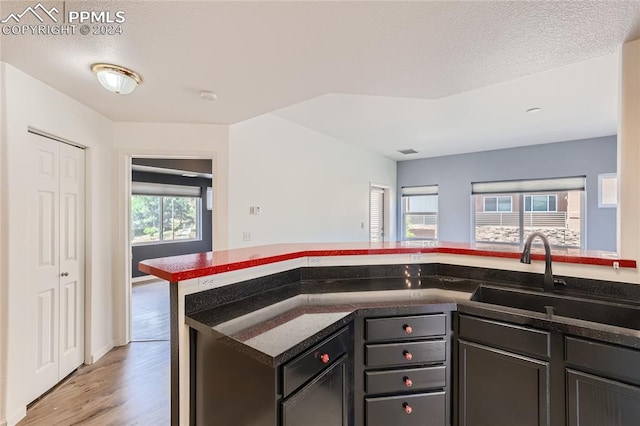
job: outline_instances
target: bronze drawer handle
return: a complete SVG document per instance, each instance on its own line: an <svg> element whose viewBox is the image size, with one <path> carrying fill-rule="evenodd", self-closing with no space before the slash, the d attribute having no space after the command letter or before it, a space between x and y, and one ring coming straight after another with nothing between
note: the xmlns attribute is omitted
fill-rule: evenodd
<svg viewBox="0 0 640 426"><path fill-rule="evenodd" d="M412 360L413 356L408 350L404 350L403 352L403 356L404 356L406 360Z"/></svg>
<svg viewBox="0 0 640 426"><path fill-rule="evenodd" d="M329 362L330 358L329 354L325 353L320 356L320 359L323 364L327 364Z"/></svg>
<svg viewBox="0 0 640 426"><path fill-rule="evenodd" d="M406 414L411 414L413 410L411 406L406 402L404 402L403 405L402 405Z"/></svg>
<svg viewBox="0 0 640 426"><path fill-rule="evenodd" d="M412 381L409 377L405 376L403 378L403 382L405 383L406 387L412 387L413 382Z"/></svg>
<svg viewBox="0 0 640 426"><path fill-rule="evenodd" d="M404 323L403 328L406 334L411 334L413 331L412 327L409 325Z"/></svg>

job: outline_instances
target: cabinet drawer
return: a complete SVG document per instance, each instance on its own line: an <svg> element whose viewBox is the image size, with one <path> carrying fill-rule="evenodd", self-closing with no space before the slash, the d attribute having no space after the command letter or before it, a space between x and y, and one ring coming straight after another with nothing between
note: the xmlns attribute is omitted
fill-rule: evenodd
<svg viewBox="0 0 640 426"><path fill-rule="evenodd" d="M438 336L446 334L446 314L437 314L435 315L428 315L367 319L365 320L366 328L366 338L368 341L389 340Z"/></svg>
<svg viewBox="0 0 640 426"><path fill-rule="evenodd" d="M566 362L578 368L598 373L604 376L640 385L640 351L622 347L570 337L566 337L565 343L566 347Z"/></svg>
<svg viewBox="0 0 640 426"><path fill-rule="evenodd" d="M346 328L331 336L283 366L283 393L285 397L316 375L326 367L330 365L342 355L347 353L349 345L349 336L348 329ZM328 360L325 356L323 360L323 355L328 355Z"/></svg>
<svg viewBox="0 0 640 426"><path fill-rule="evenodd" d="M443 362L446 358L446 345L444 340L435 340L433 341L425 341L396 343L372 344L365 346L366 358L366 367L377 367L407 365L436 362Z"/></svg>
<svg viewBox="0 0 640 426"><path fill-rule="evenodd" d="M365 398L366 412L366 426L445 426L445 392L435 392L433 393L428 393L399 396L374 398Z"/></svg>
<svg viewBox="0 0 640 426"><path fill-rule="evenodd" d="M446 366L433 366L435 367L418 368L384 371L369 371L365 372L365 391L369 394L377 394L398 392L405 391L421 391L438 388L444 388L446 383Z"/></svg>
<svg viewBox="0 0 640 426"><path fill-rule="evenodd" d="M532 355L536 357L550 358L550 333L548 332L515 325L463 315L459 315L459 338L485 344L494 347L507 350L526 355Z"/></svg>

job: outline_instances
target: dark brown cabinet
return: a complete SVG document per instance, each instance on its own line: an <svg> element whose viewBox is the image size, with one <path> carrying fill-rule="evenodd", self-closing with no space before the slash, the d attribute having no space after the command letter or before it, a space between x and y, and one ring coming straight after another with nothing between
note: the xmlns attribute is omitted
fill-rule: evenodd
<svg viewBox="0 0 640 426"><path fill-rule="evenodd" d="M347 391L347 368L346 363L347 355L343 355L340 359L336 360L329 368L322 372L309 383L291 395L281 403L282 407L282 426L326 426L330 425L341 426L347 426L348 422Z"/></svg>
<svg viewBox="0 0 640 426"><path fill-rule="evenodd" d="M551 424L551 413L549 404L551 367L549 360L551 336L548 332L482 318L460 315L458 322L457 363L458 403L458 425L463 426L492 426L499 425L542 426Z"/></svg>
<svg viewBox="0 0 640 426"><path fill-rule="evenodd" d="M625 384L615 381L567 369L568 399L568 426L600 426L604 425L615 426L636 426L640 421L640 387Z"/></svg>
<svg viewBox="0 0 640 426"><path fill-rule="evenodd" d="M356 370L355 386L356 394L355 425L360 426L444 426L449 424L450 399L449 394L449 374L450 345L449 332L451 315L446 313L435 313L404 316L398 316L375 318L364 318L360 323L361 333L356 332L356 336L363 336L356 343L356 358L360 365Z"/></svg>
<svg viewBox="0 0 640 426"><path fill-rule="evenodd" d="M549 424L547 401L549 364L535 359L474 343L459 341L459 402L459 413L460 425L473 426L517 425L522 426L540 426Z"/></svg>
<svg viewBox="0 0 640 426"><path fill-rule="evenodd" d="M640 424L640 351L633 348L568 335L558 331L547 331L465 314L458 314L456 322L457 337L456 348L457 418L456 424L460 426L530 425L575 426L635 426Z"/></svg>
<svg viewBox="0 0 640 426"><path fill-rule="evenodd" d="M293 426L347 426L351 423L352 391L352 360L353 334L349 326L334 333L281 365L268 365L226 343L223 339L193 330L191 334L192 349L191 376L191 425Z"/></svg>
<svg viewBox="0 0 640 426"><path fill-rule="evenodd" d="M435 392L367 398L365 399L366 409L367 426L441 426L446 424L445 413L445 404L446 402L444 390Z"/></svg>
<svg viewBox="0 0 640 426"><path fill-rule="evenodd" d="M571 337L566 337L566 348L567 412L568 426L598 426L602 425L619 426L634 426L639 424L640 414L640 351L620 346Z"/></svg>

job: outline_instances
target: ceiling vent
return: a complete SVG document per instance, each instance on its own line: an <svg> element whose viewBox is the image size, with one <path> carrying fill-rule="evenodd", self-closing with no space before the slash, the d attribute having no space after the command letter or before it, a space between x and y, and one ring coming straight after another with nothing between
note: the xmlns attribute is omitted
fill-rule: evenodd
<svg viewBox="0 0 640 426"><path fill-rule="evenodd" d="M414 154L418 153L419 152L413 149L402 149L397 151L405 155Z"/></svg>

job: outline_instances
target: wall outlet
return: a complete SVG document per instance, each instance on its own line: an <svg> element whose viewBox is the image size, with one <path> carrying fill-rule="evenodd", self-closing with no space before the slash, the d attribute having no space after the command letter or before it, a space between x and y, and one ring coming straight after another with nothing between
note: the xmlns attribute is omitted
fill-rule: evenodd
<svg viewBox="0 0 640 426"><path fill-rule="evenodd" d="M209 289L215 287L215 282L214 278L209 276L210 277L203 277L199 278L198 285L199 290L204 290Z"/></svg>
<svg viewBox="0 0 640 426"><path fill-rule="evenodd" d="M251 241L251 233L250 231L246 231L244 232L243 233L243 241L246 242Z"/></svg>
<svg viewBox="0 0 640 426"><path fill-rule="evenodd" d="M423 257L422 253L411 253L410 256L410 261L413 262L418 262L422 261Z"/></svg>
<svg viewBox="0 0 640 426"><path fill-rule="evenodd" d="M309 257L308 260L308 265L311 266L320 266L321 264L321 258L317 257Z"/></svg>
<svg viewBox="0 0 640 426"><path fill-rule="evenodd" d="M613 267L616 271L617 270L620 268L619 263L618 261L614 261L613 263Z"/></svg>

